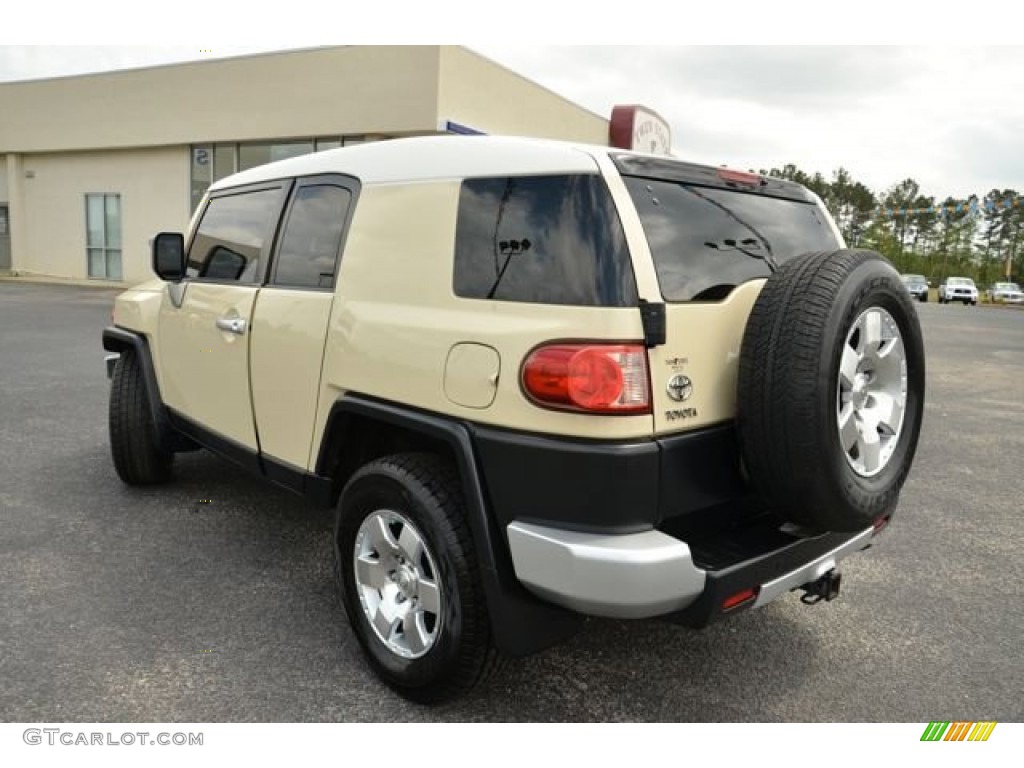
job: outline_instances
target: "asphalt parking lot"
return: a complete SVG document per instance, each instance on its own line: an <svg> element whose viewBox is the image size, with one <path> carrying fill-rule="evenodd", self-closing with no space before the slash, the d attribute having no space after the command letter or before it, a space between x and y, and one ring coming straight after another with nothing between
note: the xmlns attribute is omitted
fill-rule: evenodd
<svg viewBox="0 0 1024 768"><path fill-rule="evenodd" d="M697 633L660 622L590 621L584 633L562 646L516 663L472 696L435 709L413 705L392 694L369 673L334 595L329 516L204 452L180 456L176 483L151 491L123 487L111 465L106 430L107 389L100 338L114 293L104 290L0 281L0 720L9 722L444 721L514 720L843 721L1024 720L1024 609L1024 519L1024 311L920 304L928 357L928 394L921 444L897 517L879 546L847 562L839 601L804 607L794 595Z"/></svg>

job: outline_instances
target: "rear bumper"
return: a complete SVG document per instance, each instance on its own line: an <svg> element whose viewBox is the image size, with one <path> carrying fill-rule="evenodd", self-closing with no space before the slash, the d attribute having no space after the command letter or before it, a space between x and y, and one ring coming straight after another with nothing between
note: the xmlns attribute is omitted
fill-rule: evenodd
<svg viewBox="0 0 1024 768"><path fill-rule="evenodd" d="M678 611L694 601L704 589L706 573L694 565L689 548L685 543L656 530L630 534L608 535L564 530L515 521L507 529L510 549L516 576L529 589L540 597L581 613L618 618L644 618Z"/></svg>
<svg viewBox="0 0 1024 768"><path fill-rule="evenodd" d="M843 559L869 546L876 532L872 527L852 534L824 534L812 537L793 537L785 545L717 570L704 569L695 564L690 547L684 542L658 530L614 535L570 531L517 521L506 527L516 576L529 590L549 601L581 613L616 618L643 618L671 615L674 621L700 627L743 607L759 607L836 569ZM753 589L752 597L730 609L723 607L728 598Z"/></svg>

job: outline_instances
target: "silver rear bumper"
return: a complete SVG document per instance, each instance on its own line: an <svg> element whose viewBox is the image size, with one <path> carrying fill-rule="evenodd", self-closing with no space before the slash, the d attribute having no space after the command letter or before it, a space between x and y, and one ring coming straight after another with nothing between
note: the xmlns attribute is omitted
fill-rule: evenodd
<svg viewBox="0 0 1024 768"><path fill-rule="evenodd" d="M610 535L577 532L515 521L506 528L516 577L533 593L554 603L585 614L615 618L646 618L673 613L691 605L705 592L708 573L694 564L690 549L686 543L656 530L630 534ZM759 588L754 607L763 606L783 594L815 580L837 567L840 560L866 547L872 540L875 530L869 528L855 534L838 546L769 581L748 585Z"/></svg>
<svg viewBox="0 0 1024 768"><path fill-rule="evenodd" d="M539 596L584 614L620 618L645 618L680 610L702 594L706 573L693 564L689 548L685 543L658 531L616 535L591 534L552 528L514 521L507 528L512 558L517 578L529 589Z"/></svg>

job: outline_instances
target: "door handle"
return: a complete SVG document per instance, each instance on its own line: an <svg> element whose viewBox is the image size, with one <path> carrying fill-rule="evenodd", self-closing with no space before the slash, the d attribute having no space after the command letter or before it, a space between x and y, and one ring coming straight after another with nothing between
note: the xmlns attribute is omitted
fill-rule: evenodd
<svg viewBox="0 0 1024 768"><path fill-rule="evenodd" d="M216 327L220 330L239 335L243 335L246 330L247 324L246 320L240 317L220 317L216 319Z"/></svg>

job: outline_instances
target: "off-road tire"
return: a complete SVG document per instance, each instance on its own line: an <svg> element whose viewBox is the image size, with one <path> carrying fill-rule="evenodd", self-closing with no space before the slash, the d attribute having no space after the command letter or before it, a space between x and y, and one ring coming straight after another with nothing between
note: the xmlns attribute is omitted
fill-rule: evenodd
<svg viewBox="0 0 1024 768"><path fill-rule="evenodd" d="M420 703L434 703L459 696L489 677L503 660L494 647L483 587L457 473L449 462L432 454L396 454L367 463L350 478L338 501L335 529L336 580L349 621L375 673L402 696ZM356 582L355 559L357 533L367 516L383 510L395 512L413 523L438 569L435 579L443 596L440 628L431 648L420 658L404 658L389 648L372 628Z"/></svg>
<svg viewBox="0 0 1024 768"><path fill-rule="evenodd" d="M166 482L171 478L174 454L162 449L159 444L157 428L152 416L144 374L136 353L131 349L121 353L113 372L109 402L108 425L112 457L116 472L123 482L129 485L152 485Z"/></svg>
<svg viewBox="0 0 1024 768"><path fill-rule="evenodd" d="M881 256L871 251L842 250L807 254L791 260L769 278L753 308L743 338L737 385L737 427L744 463L751 482L768 507L788 521L819 531L857 531L892 512L913 460L921 424L925 391L925 356L917 314L896 270ZM872 477L855 471L840 440L837 412L840 364L844 345L855 321L873 308L882 308L895 322L903 345L906 367L906 394L902 425L888 459Z"/></svg>

